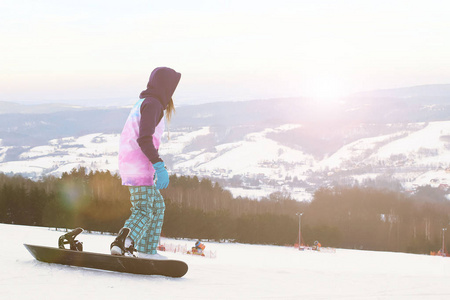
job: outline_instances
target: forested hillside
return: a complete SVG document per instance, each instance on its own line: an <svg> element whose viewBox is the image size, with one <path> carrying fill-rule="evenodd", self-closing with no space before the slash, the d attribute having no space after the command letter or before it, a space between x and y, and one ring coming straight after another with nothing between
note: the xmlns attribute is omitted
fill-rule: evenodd
<svg viewBox="0 0 450 300"><path fill-rule="evenodd" d="M293 201L287 194L275 193L259 201L243 198L233 198L231 193L207 179L171 176L171 183L168 189L162 191L166 204L166 210L163 235L168 237L222 240L232 240L245 243L278 244L293 244L298 241L298 212L303 212L302 221L303 243L312 245L318 239L324 246L423 253L440 249L442 241L442 229L449 225L450 203L445 198L445 192L428 187L421 188L414 197L398 193L354 187L324 188L318 190L310 203ZM0 223L73 228L80 226L91 231L117 232L130 214L129 194L127 188L122 186L119 177L108 172L91 172L87 174L86 169L80 168L63 174L61 178L47 177L37 182L18 176L0 175Z"/></svg>

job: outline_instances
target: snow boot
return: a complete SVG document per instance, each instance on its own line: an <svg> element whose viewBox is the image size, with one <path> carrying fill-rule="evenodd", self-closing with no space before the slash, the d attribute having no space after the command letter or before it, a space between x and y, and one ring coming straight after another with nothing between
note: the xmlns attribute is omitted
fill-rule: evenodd
<svg viewBox="0 0 450 300"><path fill-rule="evenodd" d="M112 255L116 255L135 256L133 253L135 249L134 246L134 241L128 236L130 232L130 228L125 227L120 230L118 235L115 239L111 244L110 249Z"/></svg>

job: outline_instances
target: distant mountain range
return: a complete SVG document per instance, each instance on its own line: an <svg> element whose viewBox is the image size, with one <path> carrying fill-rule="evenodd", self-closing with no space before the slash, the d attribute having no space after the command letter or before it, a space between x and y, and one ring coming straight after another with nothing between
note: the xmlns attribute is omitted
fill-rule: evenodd
<svg viewBox="0 0 450 300"><path fill-rule="evenodd" d="M299 199L308 199L317 187L333 184L375 184L410 190L419 185L431 184L445 188L450 182L450 85L431 85L389 90L382 90L356 94L343 99L338 103L327 103L307 98L292 98L216 103L179 107L169 128L171 140L165 140L161 152L173 173L213 178L238 195L260 196L275 191L287 191ZM22 105L0 101L0 172L24 174L33 178L49 174L58 175L80 165L88 167L117 171L117 148L118 138L130 108L93 108L58 105Z"/></svg>
<svg viewBox="0 0 450 300"><path fill-rule="evenodd" d="M450 84L433 84L429 85L421 85L417 86L400 88L392 89L384 89L357 93L352 96L356 97L382 97L409 98L416 98L439 99L445 102L445 99L449 100L450 92Z"/></svg>

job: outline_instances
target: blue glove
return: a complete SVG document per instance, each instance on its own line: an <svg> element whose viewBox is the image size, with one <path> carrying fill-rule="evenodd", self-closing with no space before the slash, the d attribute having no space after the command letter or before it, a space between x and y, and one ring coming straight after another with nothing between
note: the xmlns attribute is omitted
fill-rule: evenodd
<svg viewBox="0 0 450 300"><path fill-rule="evenodd" d="M156 180L156 189L164 189L168 187L169 183L169 175L165 167L165 166L164 162L158 162L154 164L153 163L154 170L155 168Z"/></svg>

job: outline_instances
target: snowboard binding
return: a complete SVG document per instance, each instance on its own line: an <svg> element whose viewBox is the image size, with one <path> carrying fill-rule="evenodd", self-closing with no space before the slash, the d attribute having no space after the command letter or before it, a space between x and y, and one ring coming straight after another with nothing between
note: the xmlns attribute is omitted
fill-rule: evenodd
<svg viewBox="0 0 450 300"><path fill-rule="evenodd" d="M124 227L119 231L118 235L112 243L110 247L111 254L114 255L122 255L135 257L136 256L133 252L137 249L134 248L134 241L129 237L128 236L130 233L130 229L126 227Z"/></svg>
<svg viewBox="0 0 450 300"><path fill-rule="evenodd" d="M66 249L64 245L69 244L70 246L70 250L79 251L83 251L83 245L81 241L75 240L75 237L82 232L84 232L82 228L79 227L59 237L58 244L58 245L60 249Z"/></svg>

